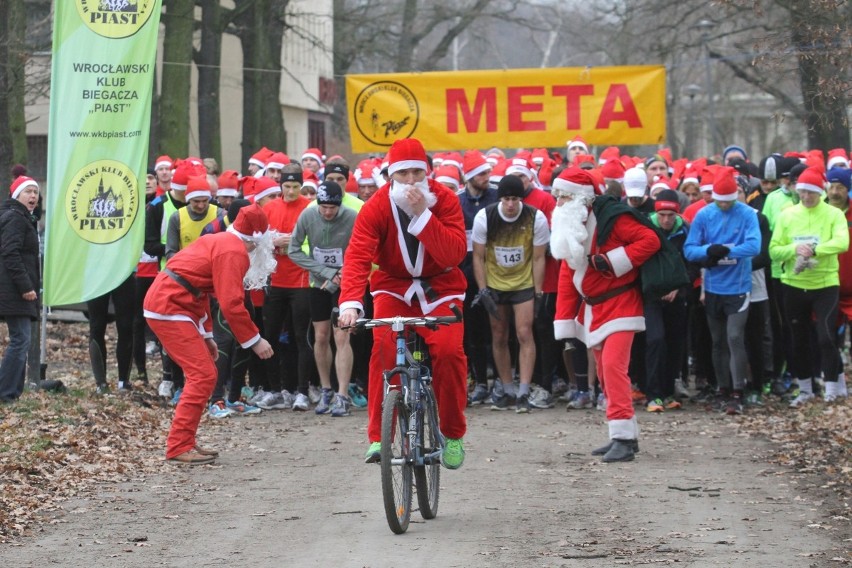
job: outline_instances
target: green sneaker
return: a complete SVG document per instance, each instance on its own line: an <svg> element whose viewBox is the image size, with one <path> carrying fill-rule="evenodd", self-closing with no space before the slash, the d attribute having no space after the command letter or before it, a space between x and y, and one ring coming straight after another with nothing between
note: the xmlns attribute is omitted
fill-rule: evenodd
<svg viewBox="0 0 852 568"><path fill-rule="evenodd" d="M372 442L365 456L365 463L377 463L380 461L381 453L381 442Z"/></svg>
<svg viewBox="0 0 852 568"><path fill-rule="evenodd" d="M450 439L448 438L441 455L441 459L442 465L448 469L454 470L460 468L464 462L465 452L462 439Z"/></svg>

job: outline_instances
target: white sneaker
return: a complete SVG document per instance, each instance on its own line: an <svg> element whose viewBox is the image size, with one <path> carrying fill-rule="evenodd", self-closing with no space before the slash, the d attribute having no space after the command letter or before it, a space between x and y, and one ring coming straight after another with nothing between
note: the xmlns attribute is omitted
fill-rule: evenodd
<svg viewBox="0 0 852 568"><path fill-rule="evenodd" d="M320 388L313 384L310 384L308 391L308 397L311 404L315 405L319 403L322 397L322 392Z"/></svg>
<svg viewBox="0 0 852 568"><path fill-rule="evenodd" d="M253 406L257 406L258 402L264 398L269 393L266 391L264 391L260 386L255 393L246 401L246 403Z"/></svg>
<svg viewBox="0 0 852 568"><path fill-rule="evenodd" d="M174 394L174 385L173 381L168 381L164 380L159 384L158 389L158 394L162 397L171 400Z"/></svg>
<svg viewBox="0 0 852 568"><path fill-rule="evenodd" d="M283 401L287 409L291 409L293 406L295 400L295 396L285 389L280 392Z"/></svg>
<svg viewBox="0 0 852 568"><path fill-rule="evenodd" d="M152 356L156 355L159 351L159 347L155 341L147 341L145 347L145 351L147 356Z"/></svg>
<svg viewBox="0 0 852 568"><path fill-rule="evenodd" d="M795 408L800 407L815 398L815 396L813 393L802 391L800 391L799 395L791 401L789 405L791 408Z"/></svg>
<svg viewBox="0 0 852 568"><path fill-rule="evenodd" d="M684 383L683 379L677 378L674 385L674 397L680 399L687 399L691 396L689 392Z"/></svg>
<svg viewBox="0 0 852 568"><path fill-rule="evenodd" d="M844 398L848 397L848 393L845 373L841 372L838 376L837 384L838 388L837 393L838 396Z"/></svg>
<svg viewBox="0 0 852 568"><path fill-rule="evenodd" d="M599 393L597 400L596 409L600 411L604 411L604 413L607 409L607 400L603 393Z"/></svg>
<svg viewBox="0 0 852 568"><path fill-rule="evenodd" d="M309 399L307 395L301 393L297 393L294 400L292 404L292 410L297 411L306 411L310 408L310 403Z"/></svg>
<svg viewBox="0 0 852 568"><path fill-rule="evenodd" d="M823 399L827 402L832 402L838 399L838 382L826 381L823 392Z"/></svg>
<svg viewBox="0 0 852 568"><path fill-rule="evenodd" d="M288 409L290 406L280 392L266 392L262 398L255 405L265 410L282 409Z"/></svg>

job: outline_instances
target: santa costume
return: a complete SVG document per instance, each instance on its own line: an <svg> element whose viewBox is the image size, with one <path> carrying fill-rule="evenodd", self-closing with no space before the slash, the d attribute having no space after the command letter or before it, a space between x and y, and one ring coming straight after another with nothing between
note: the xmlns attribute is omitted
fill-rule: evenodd
<svg viewBox="0 0 852 568"><path fill-rule="evenodd" d="M452 315L449 305L455 303L462 308L467 282L459 266L465 256L467 245L464 221L459 199L451 190L431 179L415 184L426 197L428 206L421 215L405 213L404 185L392 180L379 189L365 204L357 216L342 272L340 312L353 307L363 314L362 300L369 279L375 318L429 315L439 316ZM462 439L466 429L464 413L467 400L466 386L467 364L463 348L463 325L454 324L436 329L417 328L429 347L442 434L451 439ZM382 372L395 366L395 337L388 327L374 328L374 343L369 367L368 436L370 442L381 442L381 411L384 390ZM417 139L403 139L395 142L389 152L389 174L408 169L427 169L425 149Z"/></svg>
<svg viewBox="0 0 852 568"><path fill-rule="evenodd" d="M553 183L553 192L558 197L570 196L570 200L554 210L552 221L551 251L556 258L565 259L561 267L557 297L554 330L556 339L577 338L593 351L603 390L607 400L607 417L611 444L594 452L605 454L604 461L625 461L632 459L638 437L638 427L633 410L630 379L627 372L634 333L645 329L641 291L638 281L640 265L660 248L660 239L654 231L637 220L627 207L610 196L600 196L600 189L588 172L575 166L564 170Z"/></svg>

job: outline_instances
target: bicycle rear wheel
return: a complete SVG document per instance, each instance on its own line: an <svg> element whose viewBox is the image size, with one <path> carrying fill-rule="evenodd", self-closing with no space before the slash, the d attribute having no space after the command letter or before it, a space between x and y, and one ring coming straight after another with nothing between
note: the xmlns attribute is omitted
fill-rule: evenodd
<svg viewBox="0 0 852 568"><path fill-rule="evenodd" d="M399 390L390 390L384 398L382 416L381 473L383 500L388 524L393 533L402 534L407 530L410 519L413 494L412 472L413 466L410 460L410 449L407 435L408 421L408 409L401 397Z"/></svg>
<svg viewBox="0 0 852 568"><path fill-rule="evenodd" d="M415 466L414 471L418 503L421 515L425 519L432 519L436 517L438 509L440 486L440 479L441 467L440 460L435 460L435 462L421 466ZM440 450L442 446L442 438L438 422L436 404L433 391L430 387L425 387L423 391L422 440L422 454L427 455Z"/></svg>

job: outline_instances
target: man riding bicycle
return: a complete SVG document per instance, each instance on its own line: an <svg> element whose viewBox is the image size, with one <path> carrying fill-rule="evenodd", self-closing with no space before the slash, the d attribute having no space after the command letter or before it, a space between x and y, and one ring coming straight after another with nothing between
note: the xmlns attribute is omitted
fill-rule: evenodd
<svg viewBox="0 0 852 568"><path fill-rule="evenodd" d="M351 326L363 312L362 300L369 278L374 304L374 317L454 315L448 306L455 300L460 306L464 299L467 283L459 266L466 253L467 243L463 216L459 200L451 190L426 177L427 159L423 144L414 138L395 141L388 154L390 182L377 191L366 203L357 217L342 272L339 326ZM466 430L464 411L467 401L467 363L463 348L463 324L454 324L433 329L422 328L418 331L424 339L431 354L433 377L441 430L447 440L441 463L450 470L461 467L465 456L462 439ZM376 328L374 332L374 341L369 372L368 438L371 443L364 462L371 463L380 460L383 371L394 367L396 348L394 334L387 328Z"/></svg>

